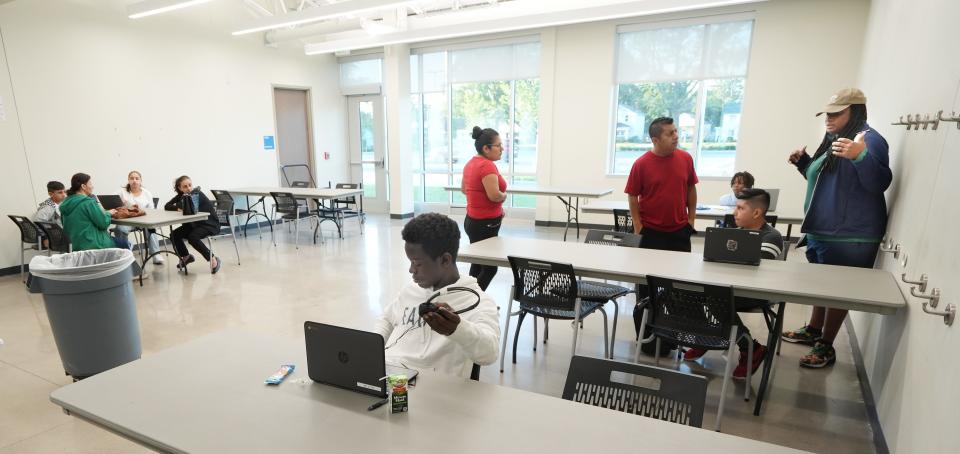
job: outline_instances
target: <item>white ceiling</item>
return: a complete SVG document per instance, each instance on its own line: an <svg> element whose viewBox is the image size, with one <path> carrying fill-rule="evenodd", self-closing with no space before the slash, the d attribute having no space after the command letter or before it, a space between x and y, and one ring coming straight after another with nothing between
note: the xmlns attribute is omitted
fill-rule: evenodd
<svg viewBox="0 0 960 454"><path fill-rule="evenodd" d="M363 49L398 43L414 43L454 37L469 36L568 24L759 2L768 0L209 0L201 4L136 20L144 21L189 20L191 15L204 15L207 26L213 26L227 35L259 36L267 46L296 47L311 55ZM139 0L126 2L133 8L174 3L179 0ZM210 15L215 15L220 21L210 20Z"/></svg>

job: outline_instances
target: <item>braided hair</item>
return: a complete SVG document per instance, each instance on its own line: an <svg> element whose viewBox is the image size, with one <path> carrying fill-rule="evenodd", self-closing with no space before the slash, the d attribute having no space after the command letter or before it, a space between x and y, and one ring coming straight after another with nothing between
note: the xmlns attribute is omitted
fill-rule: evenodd
<svg viewBox="0 0 960 454"><path fill-rule="evenodd" d="M865 127L867 119L867 110L865 104L854 104L849 107L850 111L850 117L846 125L836 134L825 133L823 140L813 157L813 161L817 159L829 151L830 151L832 143L842 137L853 140L859 132L863 131ZM827 156L824 164L822 168L822 172L831 172L837 168L838 159L842 159L830 153Z"/></svg>

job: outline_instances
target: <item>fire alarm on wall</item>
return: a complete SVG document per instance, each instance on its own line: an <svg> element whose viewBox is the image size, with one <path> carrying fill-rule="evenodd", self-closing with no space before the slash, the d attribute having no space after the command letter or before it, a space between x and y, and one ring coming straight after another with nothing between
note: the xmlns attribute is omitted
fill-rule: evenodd
<svg viewBox="0 0 960 454"><path fill-rule="evenodd" d="M330 155L329 152L324 152L323 154L324 160L328 160L330 159Z"/></svg>

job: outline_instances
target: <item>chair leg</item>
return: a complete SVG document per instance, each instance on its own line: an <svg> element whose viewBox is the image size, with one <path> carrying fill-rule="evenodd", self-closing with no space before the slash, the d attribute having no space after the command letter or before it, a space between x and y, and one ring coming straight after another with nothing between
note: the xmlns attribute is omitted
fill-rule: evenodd
<svg viewBox="0 0 960 454"><path fill-rule="evenodd" d="M26 284L25 275L25 253L24 244L22 241L21 245L20 258L20 276L22 281ZM42 240L38 240L38 243L43 241Z"/></svg>
<svg viewBox="0 0 960 454"><path fill-rule="evenodd" d="M581 301L578 297L575 302L575 317L573 325L573 331L574 331L572 343L572 356L576 356L576 350L577 342L579 331L578 327L579 327L581 320Z"/></svg>
<svg viewBox="0 0 960 454"><path fill-rule="evenodd" d="M537 321L538 317L537 316L533 316L533 328L534 326L533 335L533 351L536 351L538 334L538 325Z"/></svg>
<svg viewBox="0 0 960 454"><path fill-rule="evenodd" d="M607 315L604 309L601 307L597 310L599 310L603 317L604 325L604 358L610 358L610 351L608 347L609 343L608 330L608 326L609 324Z"/></svg>
<svg viewBox="0 0 960 454"><path fill-rule="evenodd" d="M749 401L750 400L752 384L752 374L753 344L753 340L750 335L746 334L745 336L748 342L747 363L747 369L745 383L745 392L744 401Z"/></svg>
<svg viewBox="0 0 960 454"><path fill-rule="evenodd" d="M616 300L612 300L614 307L614 313L613 322L610 340L609 345L610 345L609 350L609 358L613 360L614 346L616 339L617 325L618 321L619 309L619 305Z"/></svg>
<svg viewBox="0 0 960 454"><path fill-rule="evenodd" d="M508 299L508 306L505 319L505 325L501 341L502 345L500 359L500 372L503 373L504 369L505 356L506 350L507 340L509 333L511 313L512 309L513 297L513 286L511 286L510 295Z"/></svg>
<svg viewBox="0 0 960 454"><path fill-rule="evenodd" d="M521 326L526 314L525 310L521 310L519 314L518 319L515 335L514 335L512 355L512 363L516 365L516 354L518 342L520 331Z"/></svg>
<svg viewBox="0 0 960 454"><path fill-rule="evenodd" d="M297 218L294 222L295 236L295 249L299 249L299 245L298 241L299 237L299 222L300 220L298 216Z"/></svg>
<svg viewBox="0 0 960 454"><path fill-rule="evenodd" d="M661 340L658 336L656 339L655 352L655 365L659 367L659 353L661 345Z"/></svg>
<svg viewBox="0 0 960 454"><path fill-rule="evenodd" d="M715 425L715 431L719 432L721 428L721 423L726 395L726 391L729 383L730 382L733 369L733 360L736 348L737 331L737 327L733 325L729 338L730 346L729 348L721 390L717 417Z"/></svg>
<svg viewBox="0 0 960 454"><path fill-rule="evenodd" d="M544 328L543 343L546 344L548 339L549 329L549 319L545 318L544 319Z"/></svg>
<svg viewBox="0 0 960 454"><path fill-rule="evenodd" d="M637 338L637 343L634 360L635 363L639 363L639 357L641 350L640 348L642 344L646 342L647 340L643 338L643 334L644 333L649 311L645 308L643 310L640 328ZM656 348L659 352L659 343Z"/></svg>

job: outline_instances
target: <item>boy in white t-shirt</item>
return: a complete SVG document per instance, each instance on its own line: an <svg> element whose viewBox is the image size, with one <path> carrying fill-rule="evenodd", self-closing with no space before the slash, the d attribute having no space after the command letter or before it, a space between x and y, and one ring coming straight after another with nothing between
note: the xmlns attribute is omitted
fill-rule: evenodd
<svg viewBox="0 0 960 454"><path fill-rule="evenodd" d="M456 256L459 248L460 230L456 222L442 214L428 213L413 218L402 230L406 254L410 262L409 270L413 281L406 285L386 308L373 329L385 338L386 362L418 370L431 370L469 378L473 364L488 365L496 362L500 335L497 305L480 288L475 278L469 276L461 277L456 265ZM418 307L432 298L438 309L420 316Z"/></svg>

